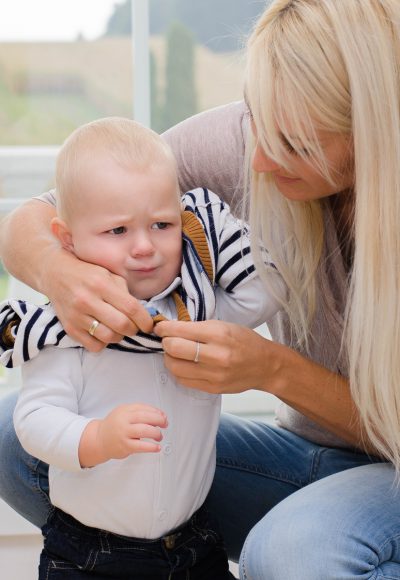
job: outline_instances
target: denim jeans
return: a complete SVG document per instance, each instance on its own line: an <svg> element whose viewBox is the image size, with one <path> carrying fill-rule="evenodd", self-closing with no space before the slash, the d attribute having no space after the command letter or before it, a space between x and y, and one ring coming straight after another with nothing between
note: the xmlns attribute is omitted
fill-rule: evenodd
<svg viewBox="0 0 400 580"><path fill-rule="evenodd" d="M213 485L206 503L210 512L218 516L220 527L230 559L237 561L247 536L240 564L241 578L245 580L347 580L356 578L360 580L400 579L400 503L394 479L394 470L388 465L361 453L316 445L285 430L259 422L249 421L223 414L217 440L217 469ZM40 527L44 524L50 509L47 494L46 466L28 456L20 449L12 425L12 412L16 395L0 402L0 496L25 517Z"/></svg>
<svg viewBox="0 0 400 580"><path fill-rule="evenodd" d="M136 539L85 526L69 515L57 509L53 510L43 530L45 540L39 567L39 580L80 579L86 578L120 580L228 580L234 577L229 572L228 561L220 534L216 531L215 520L204 507L194 514L189 522L159 540Z"/></svg>

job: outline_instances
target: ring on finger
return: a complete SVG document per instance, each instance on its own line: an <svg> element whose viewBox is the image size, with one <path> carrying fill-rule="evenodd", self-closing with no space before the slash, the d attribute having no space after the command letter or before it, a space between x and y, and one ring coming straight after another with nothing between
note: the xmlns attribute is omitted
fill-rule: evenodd
<svg viewBox="0 0 400 580"><path fill-rule="evenodd" d="M89 335L93 337L97 328L98 327L100 323L95 319L94 318L88 330Z"/></svg>
<svg viewBox="0 0 400 580"><path fill-rule="evenodd" d="M200 344L197 340L196 347L196 349L195 356L193 360L193 362L198 363L199 361L200 348Z"/></svg>

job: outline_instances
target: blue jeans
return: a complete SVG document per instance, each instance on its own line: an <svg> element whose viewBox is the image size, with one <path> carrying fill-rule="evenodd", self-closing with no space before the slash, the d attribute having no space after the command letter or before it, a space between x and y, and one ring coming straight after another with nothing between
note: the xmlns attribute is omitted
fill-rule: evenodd
<svg viewBox="0 0 400 580"><path fill-rule="evenodd" d="M215 519L204 507L194 514L189 522L159 540L136 539L85 526L60 510L54 508L43 530L45 540L39 567L39 580L76 580L85 578L119 580L229 580L233 578L229 571L228 562L221 536L216 530Z"/></svg>
<svg viewBox="0 0 400 580"><path fill-rule="evenodd" d="M208 509L217 515L230 559L237 560L248 535L240 563L241 578L247 580L267 580L400 579L400 502L394 484L394 470L388 465L360 453L316 445L285 430L257 422L247 421L226 414L222 419L217 441L217 472L207 502ZM12 412L16 396L1 401L0 414L0 496L25 517L40 527L44 524L50 509L47 497L46 467L25 454L18 445L12 425Z"/></svg>

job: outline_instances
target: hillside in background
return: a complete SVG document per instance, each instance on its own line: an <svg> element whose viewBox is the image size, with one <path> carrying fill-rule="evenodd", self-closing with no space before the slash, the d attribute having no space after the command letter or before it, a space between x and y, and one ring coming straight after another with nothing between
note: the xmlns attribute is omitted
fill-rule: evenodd
<svg viewBox="0 0 400 580"><path fill-rule="evenodd" d="M269 2L268 0L150 0L150 30L153 35L165 34L172 22L178 21L191 30L197 42L216 52L234 51L240 49L254 22ZM117 3L107 25L105 35L110 36L131 34L131 0L125 0Z"/></svg>
<svg viewBox="0 0 400 580"><path fill-rule="evenodd" d="M132 45L130 39L125 37L107 37L91 42L80 41L73 43L0 43L0 122L2 129L0 135L0 145L30 145L59 144L78 125L98 117L113 115L132 116ZM195 88L198 111L241 98L244 66L240 53L214 53L203 46L195 45ZM166 49L164 37L151 37L151 48L155 64L155 85L158 97L162 100L165 89Z"/></svg>

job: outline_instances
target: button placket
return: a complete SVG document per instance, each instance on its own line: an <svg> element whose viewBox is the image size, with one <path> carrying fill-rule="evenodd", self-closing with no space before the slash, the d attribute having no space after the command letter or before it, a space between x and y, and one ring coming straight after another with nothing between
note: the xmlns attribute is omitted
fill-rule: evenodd
<svg viewBox="0 0 400 580"><path fill-rule="evenodd" d="M166 372L160 372L159 375L159 379L162 384L166 384L168 381L168 376Z"/></svg>

